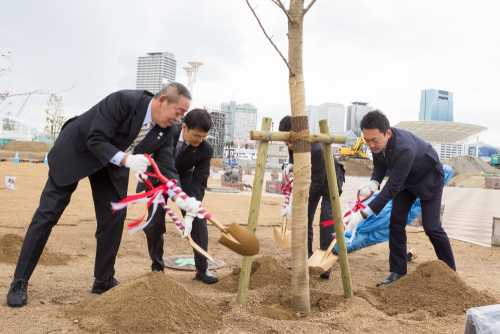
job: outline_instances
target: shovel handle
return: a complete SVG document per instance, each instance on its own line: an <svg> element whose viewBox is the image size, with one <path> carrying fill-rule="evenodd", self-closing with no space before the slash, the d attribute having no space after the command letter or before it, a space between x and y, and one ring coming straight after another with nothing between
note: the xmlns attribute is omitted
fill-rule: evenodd
<svg viewBox="0 0 500 334"><path fill-rule="evenodd" d="M331 254L333 249L337 242L337 240L335 237L334 239L330 245L325 253L325 254L322 260L320 261L323 261L327 258L329 254Z"/></svg>
<svg viewBox="0 0 500 334"><path fill-rule="evenodd" d="M287 218L285 215L283 218L283 220L281 232L281 233L284 238L286 230Z"/></svg>

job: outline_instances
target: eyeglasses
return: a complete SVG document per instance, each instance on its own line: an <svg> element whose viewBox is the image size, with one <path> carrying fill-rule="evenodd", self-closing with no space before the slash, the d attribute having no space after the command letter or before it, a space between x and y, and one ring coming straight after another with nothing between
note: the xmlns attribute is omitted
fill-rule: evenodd
<svg viewBox="0 0 500 334"><path fill-rule="evenodd" d="M205 140L207 138L208 134L204 136L201 136L197 134L192 134L190 131L190 129L188 129L188 133L190 133L190 135L191 135L193 139L198 140L196 141Z"/></svg>

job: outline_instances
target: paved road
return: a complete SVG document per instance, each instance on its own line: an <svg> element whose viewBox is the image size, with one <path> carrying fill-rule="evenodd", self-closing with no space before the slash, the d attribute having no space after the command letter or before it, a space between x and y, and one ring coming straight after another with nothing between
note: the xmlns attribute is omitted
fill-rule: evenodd
<svg viewBox="0 0 500 334"><path fill-rule="evenodd" d="M500 217L500 190L496 190L467 188L445 187L443 198L443 203L445 207L443 218L443 226L449 237L480 244L486 246L491 246L492 220L494 216ZM343 188L344 192L340 198L342 208L346 207L348 202L356 199L357 187L362 184L369 181L369 177L354 177L346 176L346 182ZM243 182L253 185L253 175L243 175ZM281 196L283 195L271 194L263 191L262 196ZM213 178L220 180L221 171L220 174L212 173ZM251 191L242 191L241 195L251 195ZM266 172L266 180L271 180L270 172Z"/></svg>

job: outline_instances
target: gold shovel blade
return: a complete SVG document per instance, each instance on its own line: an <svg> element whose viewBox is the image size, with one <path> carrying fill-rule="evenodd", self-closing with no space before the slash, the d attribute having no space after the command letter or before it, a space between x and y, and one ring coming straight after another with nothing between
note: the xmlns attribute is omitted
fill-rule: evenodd
<svg viewBox="0 0 500 334"><path fill-rule="evenodd" d="M275 241L280 247L285 248L290 248L291 246L291 231L287 230L286 229L285 234L283 237L282 232L282 228L280 227L274 227L274 239Z"/></svg>
<svg viewBox="0 0 500 334"><path fill-rule="evenodd" d="M194 241L191 237L191 235L188 235L187 238L190 245L193 249L195 251L202 256L209 260L213 263L215 263L212 257L200 246L194 242Z"/></svg>
<svg viewBox="0 0 500 334"><path fill-rule="evenodd" d="M321 274L325 272L338 260L338 256L331 253L327 254L326 250L316 249L308 261L308 266L312 269L315 274Z"/></svg>
<svg viewBox="0 0 500 334"><path fill-rule="evenodd" d="M259 244L258 240L255 235L254 235L244 228L236 223L232 223L226 230L227 232L223 231L218 243L220 243L235 252L241 255L246 256L253 256L259 253Z"/></svg>

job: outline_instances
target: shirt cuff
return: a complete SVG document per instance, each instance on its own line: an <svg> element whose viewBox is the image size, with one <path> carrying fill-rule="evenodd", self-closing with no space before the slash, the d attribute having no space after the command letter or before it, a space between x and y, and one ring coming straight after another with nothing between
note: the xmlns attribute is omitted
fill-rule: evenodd
<svg viewBox="0 0 500 334"><path fill-rule="evenodd" d="M173 190L169 189L168 190L167 194L172 200L173 198L176 194Z"/></svg>
<svg viewBox="0 0 500 334"><path fill-rule="evenodd" d="M371 214L375 214L374 213L370 207L368 206L364 209L363 210L366 214L368 216L373 215Z"/></svg>
<svg viewBox="0 0 500 334"><path fill-rule="evenodd" d="M372 179L372 180L369 181L376 183L380 188L380 183L377 181Z"/></svg>
<svg viewBox="0 0 500 334"><path fill-rule="evenodd" d="M118 166L121 166L121 162L123 158L126 154L126 153L120 151L114 155L110 160L110 162Z"/></svg>

